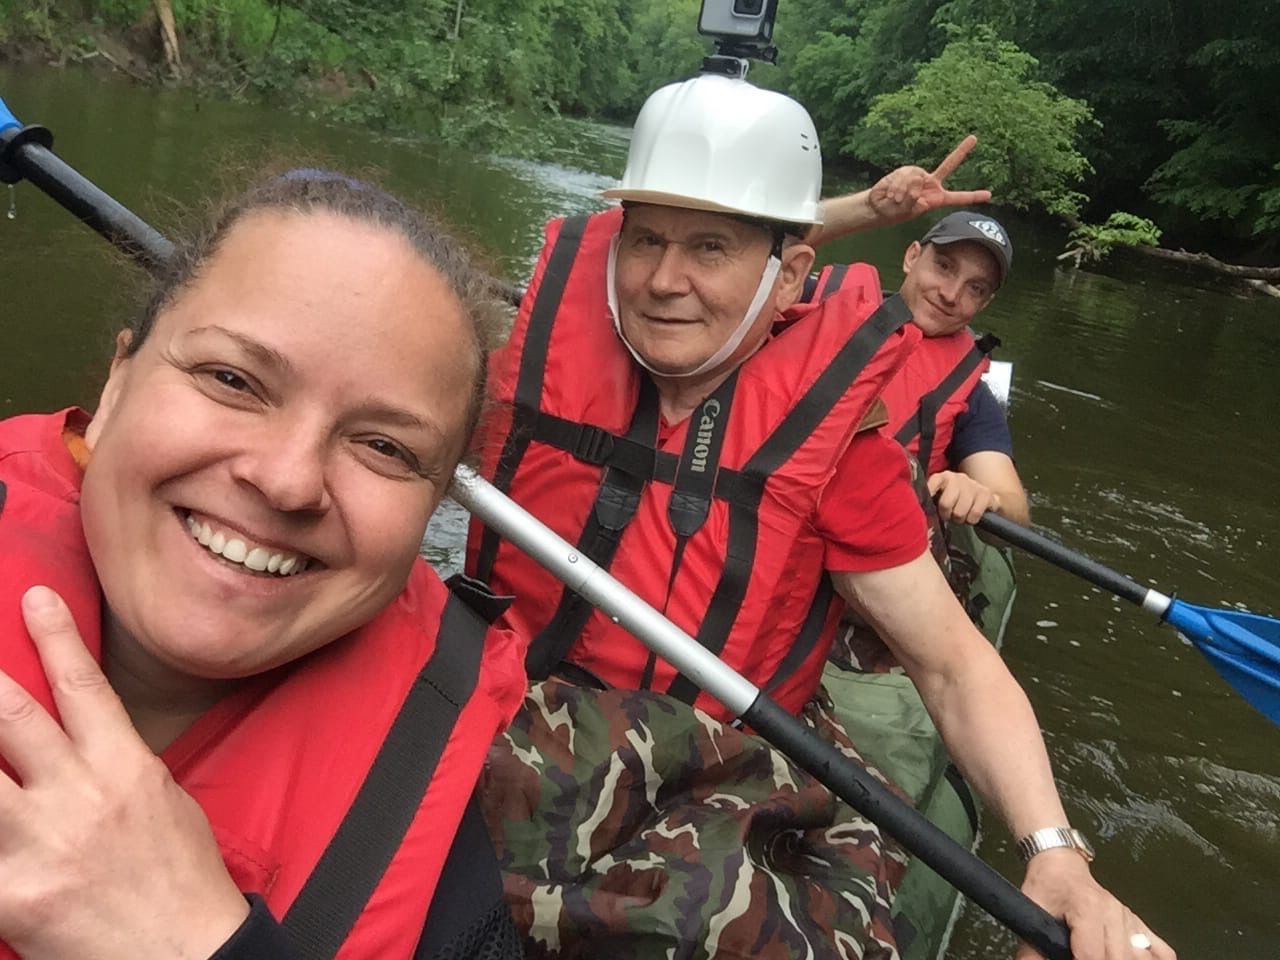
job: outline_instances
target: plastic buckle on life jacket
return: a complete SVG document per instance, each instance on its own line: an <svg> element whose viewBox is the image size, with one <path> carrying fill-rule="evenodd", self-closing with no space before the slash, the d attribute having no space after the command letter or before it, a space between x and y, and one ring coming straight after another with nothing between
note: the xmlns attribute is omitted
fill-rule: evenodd
<svg viewBox="0 0 1280 960"><path fill-rule="evenodd" d="M614 434L590 424L581 424L571 454L579 460L595 466L601 466L607 463L613 451L615 443Z"/></svg>

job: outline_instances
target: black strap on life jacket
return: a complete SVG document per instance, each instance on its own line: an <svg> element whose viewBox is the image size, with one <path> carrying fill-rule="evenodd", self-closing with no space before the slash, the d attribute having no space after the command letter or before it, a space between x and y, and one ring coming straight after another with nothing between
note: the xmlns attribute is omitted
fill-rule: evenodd
<svg viewBox="0 0 1280 960"><path fill-rule="evenodd" d="M281 924L298 957L308 960L329 960L338 953L399 848L434 775L447 742L463 708L476 688L488 624L452 592L442 614L437 646L413 684L350 808Z"/></svg>
<svg viewBox="0 0 1280 960"><path fill-rule="evenodd" d="M937 417L943 405L958 391L977 368L1000 343L1000 339L991 334L984 334L975 340L973 347L934 389L922 397L916 411L903 425L896 434L897 441L905 447L919 434L920 440L917 460L927 472L937 427Z"/></svg>
<svg viewBox="0 0 1280 960"><path fill-rule="evenodd" d="M598 465L607 464L597 494L595 502L577 542L578 550L602 568L609 569L623 534L637 511L649 475L609 461L607 454L600 452L601 460L581 458ZM563 659L592 614L593 607L580 595L565 586L551 621L531 640L525 666L532 679L545 679ZM652 450L656 442L659 414L657 391L651 380L646 377L641 380L640 394L630 427L624 440L638 448L645 447ZM602 439L612 437L605 431L589 426L588 434Z"/></svg>
<svg viewBox="0 0 1280 960"><path fill-rule="evenodd" d="M532 426L540 406L545 364L554 318L558 309L589 218L581 215L564 221L539 285L529 321L516 384L512 426L504 442L492 483L503 493L509 492L512 480L532 438ZM499 543L498 533L486 526L481 537L475 574L482 582L490 579Z"/></svg>
<svg viewBox="0 0 1280 960"><path fill-rule="evenodd" d="M650 377L641 377L642 391L628 434L621 436L594 425L572 421L541 411L543 380L551 332L564 294L567 278L584 235L587 217L566 219L553 247L531 311L516 389L512 429L505 441L494 483L507 493L523 454L534 440L565 451L586 463L606 467L593 509L577 544L581 551L607 570L624 530L634 516L646 483L676 484L669 516L679 539L681 529L700 529L714 497L731 505L725 565L697 640L717 655L723 650L746 590L755 556L758 509L768 478L813 432L876 352L911 317L899 297L890 298L863 324L742 470L722 468L708 458L706 470L691 470L697 451L697 424L690 424L690 437L681 456L656 449L657 400ZM592 612L582 599L565 587L551 621L531 643L527 667L531 677L549 676L576 640ZM490 574L497 549L497 536L487 529L481 542L477 575ZM685 677L677 677L668 692L692 703L699 691ZM843 270L836 269L823 287L835 290L843 280ZM647 435L651 403L653 432ZM727 408L717 422L728 423Z"/></svg>
<svg viewBox="0 0 1280 960"><path fill-rule="evenodd" d="M813 283L806 282L804 291L803 302L819 302L839 290L849 269L849 264L837 264L831 268L824 281L820 282L820 276L807 278Z"/></svg>
<svg viewBox="0 0 1280 960"><path fill-rule="evenodd" d="M896 295L884 301L843 346L832 361L740 471L747 495L730 501L728 539L723 570L696 639L717 656L723 650L747 588L755 556L758 522L758 508L768 478L791 457L823 420L886 341L912 318L902 299ZM698 696L698 687L686 676L678 675L666 692L690 704Z"/></svg>
<svg viewBox="0 0 1280 960"><path fill-rule="evenodd" d="M796 638L763 688L765 693L772 694L782 683L799 669L816 649L821 637L834 596L834 587L829 575L824 572L820 580L808 613Z"/></svg>

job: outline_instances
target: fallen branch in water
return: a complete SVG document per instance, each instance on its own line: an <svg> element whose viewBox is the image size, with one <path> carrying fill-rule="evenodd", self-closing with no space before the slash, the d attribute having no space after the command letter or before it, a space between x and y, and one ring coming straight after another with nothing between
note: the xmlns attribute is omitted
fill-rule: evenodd
<svg viewBox="0 0 1280 960"><path fill-rule="evenodd" d="M1155 246L1135 248L1138 252L1165 260L1199 267L1233 277L1266 281L1269 286L1271 282L1280 281L1280 267L1258 267L1230 264L1204 253L1191 253L1184 250L1174 250Z"/></svg>
<svg viewBox="0 0 1280 960"><path fill-rule="evenodd" d="M1247 285L1270 297L1280 299L1280 287L1263 280L1254 278L1243 278L1243 282Z"/></svg>
<svg viewBox="0 0 1280 960"><path fill-rule="evenodd" d="M1072 227L1066 250L1056 257L1059 262L1070 261L1077 270L1086 262L1103 261L1115 248L1125 248L1165 261L1205 270L1234 279L1264 295L1280 298L1280 267L1249 266L1226 263L1208 254L1174 250L1158 246L1162 231L1153 221L1122 211L1115 211L1103 224L1087 224L1070 217L1069 222Z"/></svg>
<svg viewBox="0 0 1280 960"><path fill-rule="evenodd" d="M101 47L97 47L92 53L82 58L87 60L89 56L95 55L102 58L113 67L141 82L150 82L152 78L147 74L134 68L123 62Z"/></svg>

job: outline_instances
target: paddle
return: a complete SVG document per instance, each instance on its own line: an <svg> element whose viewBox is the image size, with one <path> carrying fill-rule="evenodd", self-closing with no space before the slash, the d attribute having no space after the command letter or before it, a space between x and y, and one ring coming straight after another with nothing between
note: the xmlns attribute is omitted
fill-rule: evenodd
<svg viewBox="0 0 1280 960"><path fill-rule="evenodd" d="M1153 613L1187 637L1213 665L1222 678L1271 721L1280 726L1280 620L1249 612L1196 606L1141 585L1119 573L1036 532L989 511L976 525L1010 544L1035 555Z"/></svg>
<svg viewBox="0 0 1280 960"><path fill-rule="evenodd" d="M980 906L1051 960L1070 958L1068 929L855 763L824 741L709 651L469 468L458 466L450 492L458 502L619 623L847 803L879 826ZM52 136L41 128L22 128L0 99L0 178L11 183L26 176L109 240L151 264L160 264L173 251L167 240L51 153Z"/></svg>

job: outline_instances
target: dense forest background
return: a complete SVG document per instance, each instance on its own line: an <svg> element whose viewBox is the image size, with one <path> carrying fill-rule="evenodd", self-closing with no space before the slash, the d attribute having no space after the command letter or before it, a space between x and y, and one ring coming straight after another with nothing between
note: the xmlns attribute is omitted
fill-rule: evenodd
<svg viewBox="0 0 1280 960"><path fill-rule="evenodd" d="M808 105L820 129L827 163L868 174L906 162L935 163L965 132L977 132L981 145L955 178L959 186L990 186L1001 204L1055 216L1079 227L1084 247L1122 241L1186 246L1255 262L1276 261L1280 248L1280 4L1273 0L1220 0L1215 5L1158 0L929 0L781 0L775 39L781 51L778 66L754 66L752 81L786 91ZM270 98L371 126L497 149L518 150L539 138L530 117L553 113L628 121L656 86L695 73L710 44L694 30L701 0L0 0L0 55L109 60L128 70L213 88L216 93Z"/></svg>

